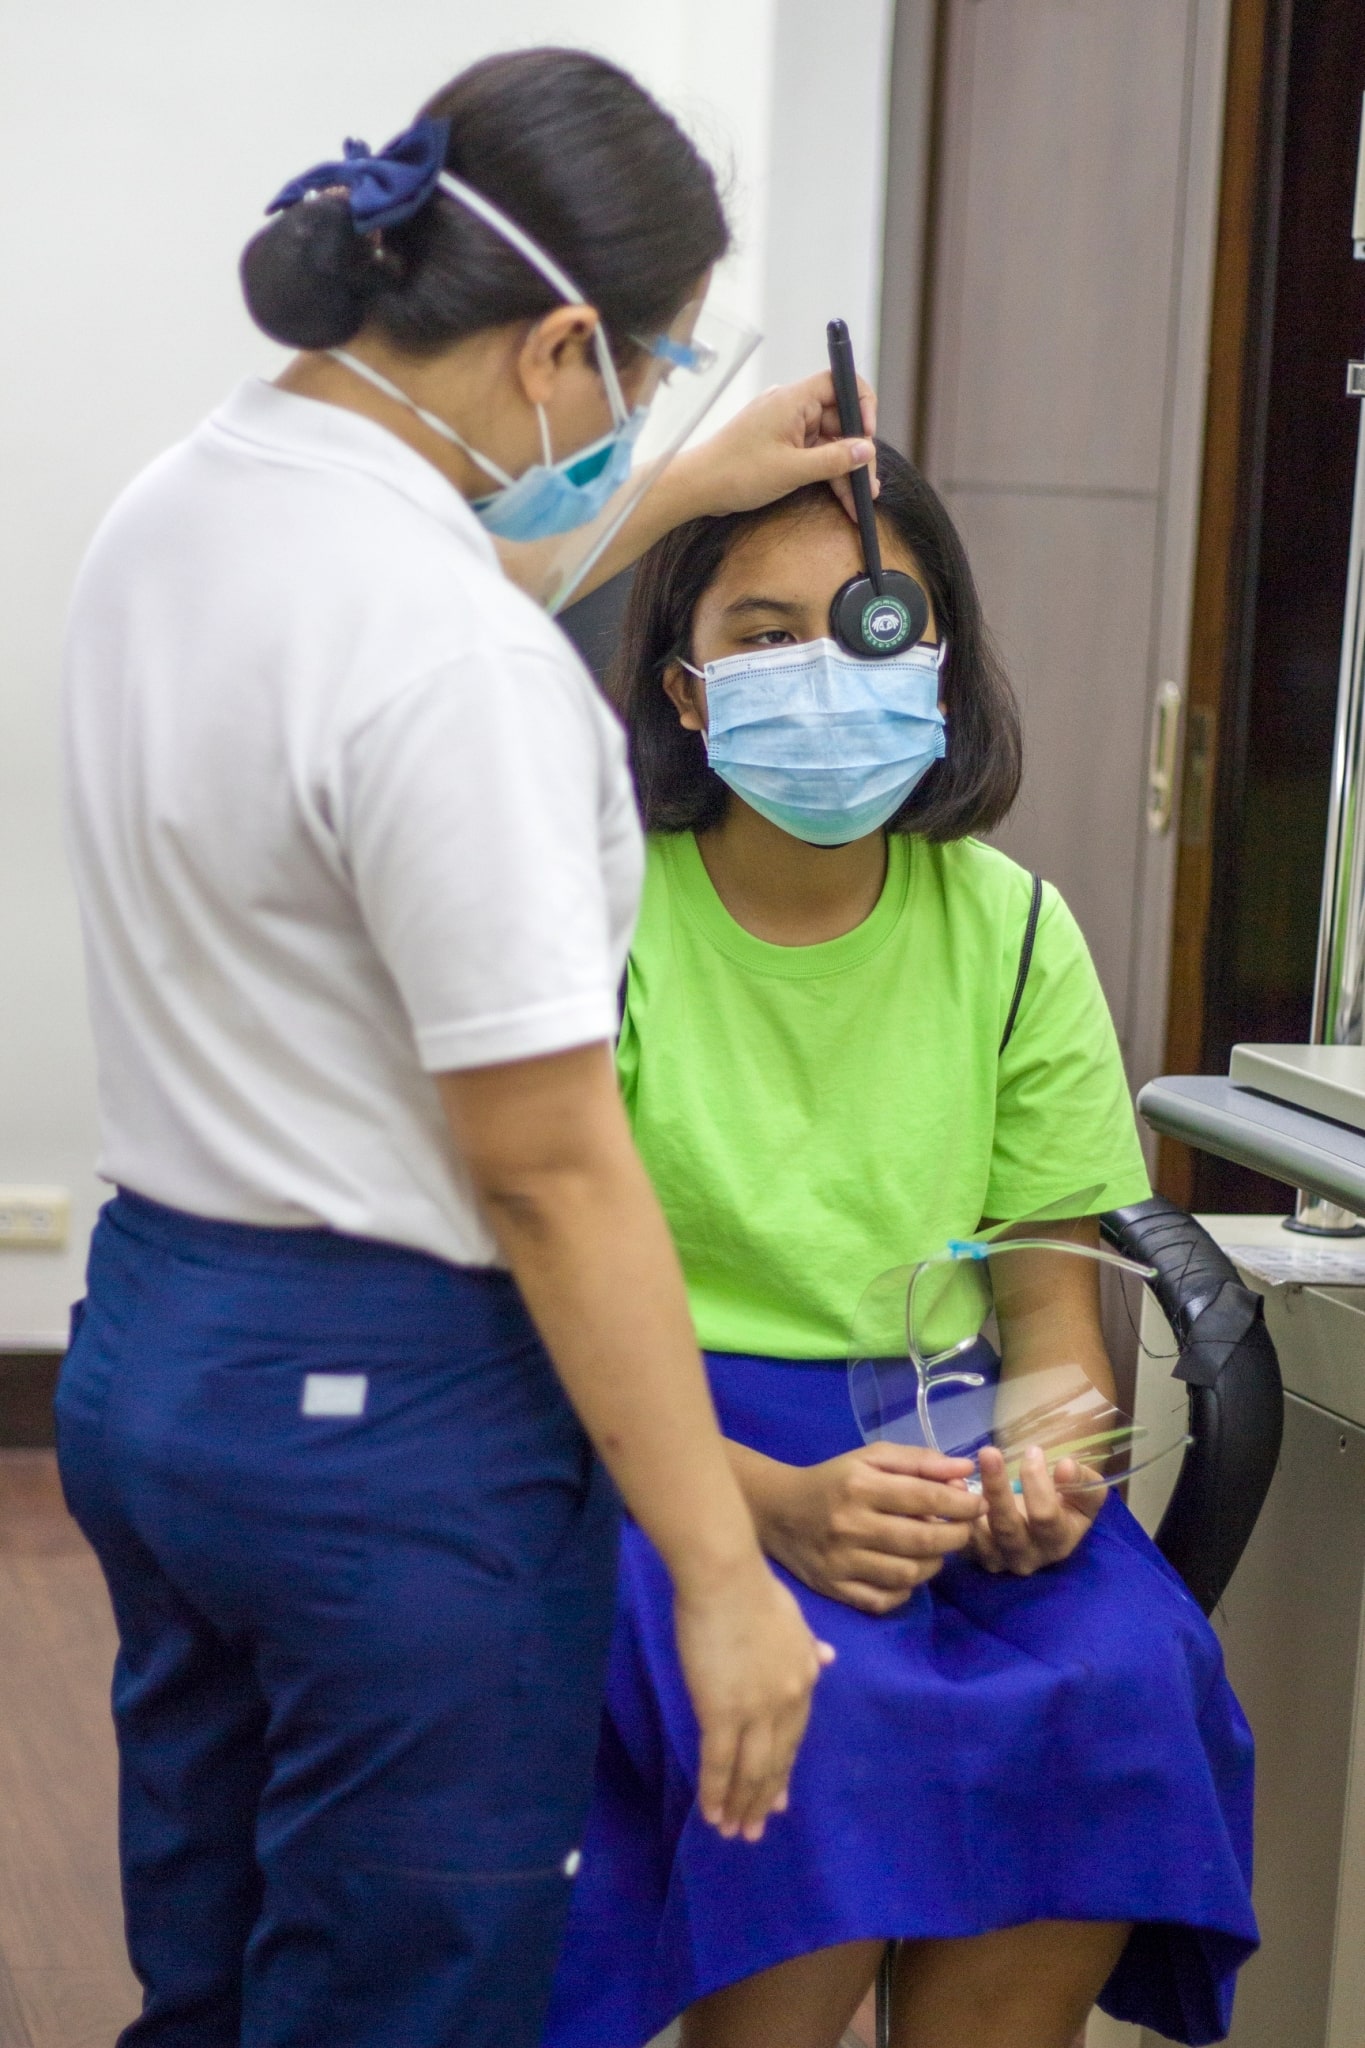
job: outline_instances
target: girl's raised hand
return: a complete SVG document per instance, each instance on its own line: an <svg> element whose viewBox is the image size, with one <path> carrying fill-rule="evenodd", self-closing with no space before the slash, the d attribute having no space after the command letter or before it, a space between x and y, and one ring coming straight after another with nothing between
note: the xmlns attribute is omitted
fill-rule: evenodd
<svg viewBox="0 0 1365 2048"><path fill-rule="evenodd" d="M1075 1460L1063 1459L1050 1474L1041 1448L1033 1447L1025 1452L1020 1468L1021 1494L1014 1493L1002 1453L994 1447L985 1447L977 1458L986 1513L970 1532L974 1557L989 1571L1027 1576L1070 1555L1091 1527L1107 1499L1107 1487L1092 1484L1079 1491L1066 1490L1082 1477Z"/></svg>
<svg viewBox="0 0 1365 2048"><path fill-rule="evenodd" d="M885 1614L904 1604L914 1590L940 1570L945 1557L966 1548L985 1509L980 1496L966 1492L964 1482L973 1469L971 1460L949 1458L914 1447L879 1442L811 1467L773 1466L766 1473L761 1503L751 1497L764 1549L815 1591L871 1614Z"/></svg>

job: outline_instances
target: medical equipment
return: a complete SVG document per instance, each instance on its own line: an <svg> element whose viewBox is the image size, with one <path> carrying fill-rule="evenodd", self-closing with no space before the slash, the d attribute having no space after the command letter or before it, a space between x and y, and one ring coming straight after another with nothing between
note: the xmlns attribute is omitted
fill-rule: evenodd
<svg viewBox="0 0 1365 2048"><path fill-rule="evenodd" d="M852 472L850 479L865 566L864 572L846 581L836 593L830 608L830 635L849 653L869 659L902 654L922 638L929 619L928 599L920 583L904 572L883 568L869 473L865 466ZM827 325L827 339L841 432L847 438L864 434L852 347L846 322L832 319Z"/></svg>

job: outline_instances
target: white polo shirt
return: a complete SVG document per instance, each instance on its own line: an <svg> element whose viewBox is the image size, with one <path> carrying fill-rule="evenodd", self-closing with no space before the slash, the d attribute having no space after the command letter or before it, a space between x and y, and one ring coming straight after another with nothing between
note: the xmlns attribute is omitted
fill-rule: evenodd
<svg viewBox="0 0 1365 2048"><path fill-rule="evenodd" d="M445 1125L431 1073L510 1061L610 1038L642 871L640 838L620 728L562 633L501 574L491 542L456 491L406 444L363 417L252 381L127 489L100 528L77 583L65 667L65 737L70 843L86 941L102 1132L101 1174L155 1200L208 1217L275 1226L326 1225L472 1263L495 1262L495 1247Z"/></svg>

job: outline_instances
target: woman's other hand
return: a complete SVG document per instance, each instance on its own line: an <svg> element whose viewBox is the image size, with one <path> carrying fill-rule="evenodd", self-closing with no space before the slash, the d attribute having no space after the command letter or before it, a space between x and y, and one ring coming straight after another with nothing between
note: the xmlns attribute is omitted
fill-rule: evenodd
<svg viewBox="0 0 1365 2048"><path fill-rule="evenodd" d="M794 1598L756 1553L753 1566L699 1589L681 1582L675 1600L675 1625L681 1665L700 1728L701 1746L698 1798L704 1818L726 1838L741 1834L750 1842L761 1840L768 1815L786 1810L788 1778L809 1717L811 1694L821 1667L834 1659L833 1649L813 1638Z"/></svg>
<svg viewBox="0 0 1365 2048"><path fill-rule="evenodd" d="M941 1570L944 1557L965 1549L984 1510L980 1497L967 1492L963 1483L973 1469L971 1460L949 1458L915 1447L880 1442L808 1468L787 1466L732 1445L730 1451L766 1550L811 1589L873 1615L885 1614L904 1604L914 1590Z"/></svg>
<svg viewBox="0 0 1365 2048"><path fill-rule="evenodd" d="M854 514L848 476L855 468L870 466L874 492L878 489L872 439L845 439L841 434L831 374L826 369L798 383L771 388L752 401L707 440L670 464L670 483L684 491L693 508L692 517L753 510L814 482L829 482L851 518ZM863 425L867 437L876 431L876 397L871 385L859 378Z"/></svg>
<svg viewBox="0 0 1365 2048"><path fill-rule="evenodd" d="M1027 1576L1070 1555L1091 1527L1107 1499L1107 1487L1092 1484L1074 1493L1066 1489L1081 1479L1081 1470L1073 1459L1060 1460L1054 1474L1049 1472L1043 1452L1036 1446L1025 1452L1020 1468L1021 1494L1014 1493L1001 1451L989 1446L981 1451L978 1460L986 1515L972 1531L973 1555L987 1570Z"/></svg>

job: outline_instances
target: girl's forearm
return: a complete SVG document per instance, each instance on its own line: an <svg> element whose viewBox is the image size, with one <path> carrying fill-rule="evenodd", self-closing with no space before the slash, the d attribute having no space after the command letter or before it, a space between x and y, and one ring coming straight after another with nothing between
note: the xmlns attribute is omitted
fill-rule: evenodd
<svg viewBox="0 0 1365 2048"><path fill-rule="evenodd" d="M772 1538L790 1498L791 1484L795 1468L727 1438L723 1440L730 1465L744 1498L763 1548L773 1555Z"/></svg>

